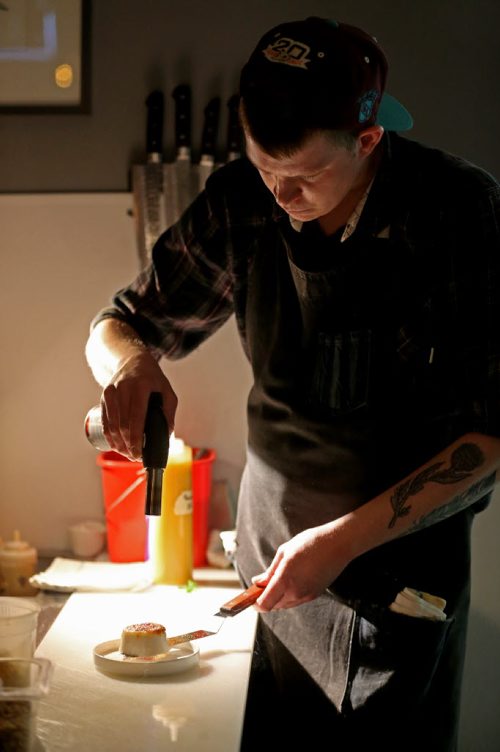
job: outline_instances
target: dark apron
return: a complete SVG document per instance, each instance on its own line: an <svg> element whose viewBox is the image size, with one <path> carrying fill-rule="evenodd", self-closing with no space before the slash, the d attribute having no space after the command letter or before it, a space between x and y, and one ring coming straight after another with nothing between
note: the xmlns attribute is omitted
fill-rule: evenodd
<svg viewBox="0 0 500 752"><path fill-rule="evenodd" d="M272 227L259 244L250 273L246 323L254 380L248 403L249 435L247 463L241 482L237 524L237 566L244 583L269 565L278 546L302 530L338 518L392 485L450 443L462 430L453 417L461 412L450 401L449 373L428 370L429 350L437 337L425 315L427 290L414 263L396 242L353 235L346 243L332 245L329 268L313 272L300 267L292 229L284 228L280 239ZM379 547L353 562L325 594L307 604L261 616L275 673L281 677L280 691L286 694L302 672L305 692L318 690L329 706L324 717L349 739L360 743L380 738L386 748L416 748L425 742L428 749L454 750L469 594L470 514L466 512L412 535ZM448 620L437 623L395 614L386 607L405 585L446 597ZM433 742L429 744L428 731L414 731L410 739L401 739L405 727L433 727Z"/></svg>

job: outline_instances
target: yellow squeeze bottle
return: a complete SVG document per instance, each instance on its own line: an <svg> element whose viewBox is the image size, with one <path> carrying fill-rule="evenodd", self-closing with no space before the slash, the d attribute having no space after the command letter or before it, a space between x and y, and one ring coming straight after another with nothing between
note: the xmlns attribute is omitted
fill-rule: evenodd
<svg viewBox="0 0 500 752"><path fill-rule="evenodd" d="M157 584L185 585L192 577L193 570L192 477L192 449L172 434L170 438L168 461L163 477L161 516L149 516L149 554L153 580Z"/></svg>

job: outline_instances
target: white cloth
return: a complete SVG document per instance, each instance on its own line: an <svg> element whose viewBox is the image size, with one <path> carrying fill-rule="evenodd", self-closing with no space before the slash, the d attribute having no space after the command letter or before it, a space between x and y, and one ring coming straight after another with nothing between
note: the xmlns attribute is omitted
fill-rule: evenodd
<svg viewBox="0 0 500 752"><path fill-rule="evenodd" d="M35 575L30 578L30 583L39 589L63 592L136 591L146 590L152 583L152 579L149 562L115 563L102 561L82 561L57 557L46 570Z"/></svg>

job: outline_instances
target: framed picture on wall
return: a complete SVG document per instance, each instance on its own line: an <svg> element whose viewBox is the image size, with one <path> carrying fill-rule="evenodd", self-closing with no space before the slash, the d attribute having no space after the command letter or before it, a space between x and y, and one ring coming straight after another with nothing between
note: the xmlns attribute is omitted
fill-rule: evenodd
<svg viewBox="0 0 500 752"><path fill-rule="evenodd" d="M89 62L90 0L0 0L0 113L89 112Z"/></svg>

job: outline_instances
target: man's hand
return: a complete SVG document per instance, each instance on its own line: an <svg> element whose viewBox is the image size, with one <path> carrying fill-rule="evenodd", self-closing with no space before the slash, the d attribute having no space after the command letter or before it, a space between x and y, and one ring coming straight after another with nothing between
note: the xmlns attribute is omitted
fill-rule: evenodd
<svg viewBox="0 0 500 752"><path fill-rule="evenodd" d="M303 531L279 547L271 564L265 572L253 578L253 582L266 588L255 604L263 611L297 606L318 597L339 575L351 560L370 550L400 537L417 532L461 512L486 496L494 488L500 465L500 438L483 434L467 433L407 477L335 521Z"/></svg>
<svg viewBox="0 0 500 752"><path fill-rule="evenodd" d="M312 600L319 596L338 576L351 560L352 554L345 542L343 517L335 521L303 531L279 547L271 564L266 571L251 579L255 583L266 587L256 603L257 610L264 611L294 607Z"/></svg>
<svg viewBox="0 0 500 752"><path fill-rule="evenodd" d="M170 384L157 362L146 350L126 358L104 388L101 400L103 431L111 448L133 460L141 461L145 418L150 394L154 392L161 392L163 401L163 407L169 428L169 432L173 432L177 402L177 398Z"/></svg>
<svg viewBox="0 0 500 752"><path fill-rule="evenodd" d="M145 419L150 393L160 391L163 401L163 408L170 432L174 429L177 398L170 384L156 360L134 330L122 321L110 318L102 321L92 330L86 349L87 360L97 381L103 386L101 401L102 420L104 434L111 448L133 460L141 460Z"/></svg>

